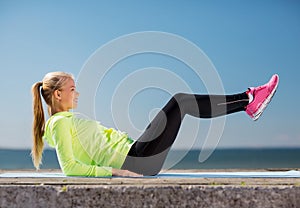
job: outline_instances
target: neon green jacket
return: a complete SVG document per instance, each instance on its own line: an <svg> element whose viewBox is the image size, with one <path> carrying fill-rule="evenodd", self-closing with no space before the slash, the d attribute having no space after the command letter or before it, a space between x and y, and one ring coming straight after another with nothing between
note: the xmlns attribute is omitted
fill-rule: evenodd
<svg viewBox="0 0 300 208"><path fill-rule="evenodd" d="M84 176L105 177L112 176L112 168L120 169L134 141L128 137L128 135L111 128L106 128L96 121L84 118L80 118L79 114L68 112L59 112L50 117L46 123L45 128L44 138L51 147L55 148L60 166L64 174L70 176Z"/></svg>

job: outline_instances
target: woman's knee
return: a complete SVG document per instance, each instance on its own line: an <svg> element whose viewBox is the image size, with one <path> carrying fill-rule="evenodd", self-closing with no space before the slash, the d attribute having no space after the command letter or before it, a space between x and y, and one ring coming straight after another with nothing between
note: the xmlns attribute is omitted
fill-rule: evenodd
<svg viewBox="0 0 300 208"><path fill-rule="evenodd" d="M178 103L181 102L181 101L185 96L187 94L183 93L175 93L177 94L173 95L173 97Z"/></svg>

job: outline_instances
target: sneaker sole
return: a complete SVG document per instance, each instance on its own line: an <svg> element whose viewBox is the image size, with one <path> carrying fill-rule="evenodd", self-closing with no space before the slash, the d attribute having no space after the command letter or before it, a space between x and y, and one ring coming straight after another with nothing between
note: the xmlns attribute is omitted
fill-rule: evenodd
<svg viewBox="0 0 300 208"><path fill-rule="evenodd" d="M265 100L259 108L255 114L253 114L253 120L255 121L261 116L263 112L266 108L272 99L272 98L274 95L277 89L279 82L279 78L278 76L278 80L276 85L270 94Z"/></svg>

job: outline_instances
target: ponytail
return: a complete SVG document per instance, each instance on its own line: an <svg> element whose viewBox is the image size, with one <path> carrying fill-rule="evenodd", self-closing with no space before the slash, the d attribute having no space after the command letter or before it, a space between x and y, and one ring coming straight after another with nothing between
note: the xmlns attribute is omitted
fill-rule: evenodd
<svg viewBox="0 0 300 208"><path fill-rule="evenodd" d="M49 115L52 116L52 112L53 108L55 108L53 100L53 92L58 89L62 87L69 78L74 80L73 75L63 72L51 72L46 74L42 82L37 82L32 86L33 106L33 116L34 114L32 131L33 133L33 144L31 154L33 163L36 169L39 169L39 167L42 162L43 146L44 148L43 136L45 129L45 117L41 98L43 98L47 105Z"/></svg>
<svg viewBox="0 0 300 208"><path fill-rule="evenodd" d="M44 147L43 137L45 124L45 118L42 103L40 92L40 88L42 87L43 83L41 82L37 82L32 86L33 106L33 116L34 114L33 121L33 144L31 153L32 157L33 163L36 169L39 169L39 167L42 162L43 147Z"/></svg>

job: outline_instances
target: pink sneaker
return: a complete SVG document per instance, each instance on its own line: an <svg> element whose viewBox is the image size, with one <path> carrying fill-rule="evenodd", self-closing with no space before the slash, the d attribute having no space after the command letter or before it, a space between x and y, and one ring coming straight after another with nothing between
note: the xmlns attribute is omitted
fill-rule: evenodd
<svg viewBox="0 0 300 208"><path fill-rule="evenodd" d="M269 82L264 85L257 87L253 88L249 88L248 92L246 93L251 95L249 97L253 96L253 100L248 104L246 108L246 112L254 121L258 119L261 115L268 104L271 100L276 91L279 81L279 77L277 74L273 75Z"/></svg>

